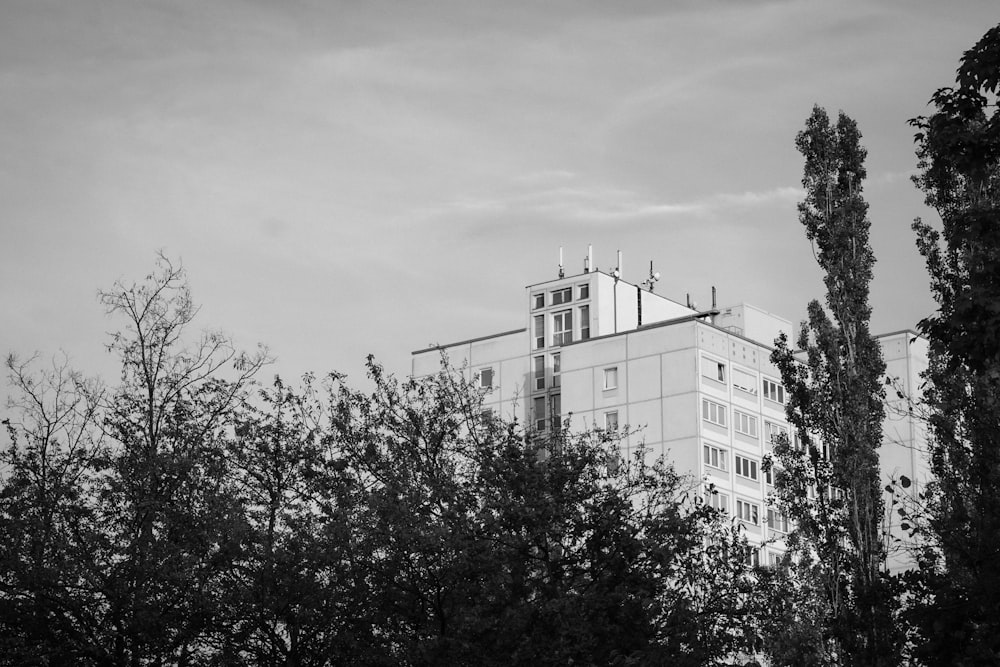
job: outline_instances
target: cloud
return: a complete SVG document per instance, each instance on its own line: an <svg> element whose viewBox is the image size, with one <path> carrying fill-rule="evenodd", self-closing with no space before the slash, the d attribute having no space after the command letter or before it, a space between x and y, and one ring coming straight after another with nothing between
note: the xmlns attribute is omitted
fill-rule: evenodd
<svg viewBox="0 0 1000 667"><path fill-rule="evenodd" d="M537 189L525 189L488 196L465 196L424 210L420 217L426 219L457 214L467 218L478 214L492 218L498 215L513 217L542 217L554 223L567 222L598 224L609 224L673 216L702 217L731 212L739 209L791 205L800 200L804 194L800 188L786 186L760 191L747 191L740 193L718 193L696 199L675 201L651 197L629 189L598 185L568 184L562 186ZM521 177L514 181L523 184L531 184L531 178Z"/></svg>

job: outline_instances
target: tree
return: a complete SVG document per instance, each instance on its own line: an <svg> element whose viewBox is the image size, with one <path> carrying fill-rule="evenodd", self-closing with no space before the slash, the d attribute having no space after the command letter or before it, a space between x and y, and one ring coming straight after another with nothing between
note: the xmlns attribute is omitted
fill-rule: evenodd
<svg viewBox="0 0 1000 667"><path fill-rule="evenodd" d="M805 160L803 184L807 196L799 205L799 216L823 273L828 311L817 301L811 302L797 341L801 354L792 350L783 334L771 359L779 367L788 394L787 415L796 435L775 444L776 488L782 506L796 526L788 546L798 557L798 585L820 584L819 599L824 602L824 661L833 664L895 665L901 638L893 624L894 590L885 569L886 548L881 530L883 515L878 453L882 437L884 364L878 343L870 333L869 287L873 274L874 259L869 242L868 207L862 196L866 154L856 122L842 112L832 125L825 110L816 106L795 141Z"/></svg>
<svg viewBox="0 0 1000 667"><path fill-rule="evenodd" d="M215 620L221 617L217 609L221 583L239 509L225 487L226 465L220 433L251 379L268 359L263 349L252 355L238 352L226 336L218 332L204 332L191 344L185 338L197 312L182 270L160 254L156 268L142 283L119 283L99 296L108 313L124 317L126 329L114 335L108 347L121 358L121 381L104 407L104 430L115 445L99 490L100 516L107 530L107 543L100 553L101 583L107 609L105 625L114 629L106 648L115 664L139 664L153 659L189 663L219 638ZM235 378L224 380L223 373L231 368Z"/></svg>
<svg viewBox="0 0 1000 667"><path fill-rule="evenodd" d="M920 173L913 179L942 220L940 231L918 219L914 224L919 249L926 261L939 311L920 322L919 329L928 340L930 350L924 398L930 412L929 431L930 464L934 479L925 492L929 512L920 521L921 536L930 540L920 552L921 571L910 576L918 602L911 613L920 635L915 654L930 664L979 665L1000 662L1000 338L1000 113L996 104L1000 81L1000 28L991 28L962 58L954 88L941 88L931 98L934 114L914 119Z"/></svg>
<svg viewBox="0 0 1000 667"><path fill-rule="evenodd" d="M49 368L36 369L37 357L22 363L12 355L6 360L13 394L8 406L14 417L4 420L11 444L0 456L4 468L0 475L0 664L66 664L84 661L101 642L94 630L100 620L91 605L86 556L100 530L87 489L91 486L106 450L98 425L99 384L71 371L65 358L55 360Z"/></svg>
<svg viewBox="0 0 1000 667"><path fill-rule="evenodd" d="M621 460L613 435L600 430L571 435L557 426L549 437L483 413L481 393L451 371L398 383L374 363L369 369L376 388L371 395L341 387L336 401L331 431L364 490L358 517L359 551L368 555L372 623L379 629L372 664L648 664L707 665L719 663L750 644L746 614L750 588L746 541L706 504L686 502L686 481L662 463L646 466L642 452L633 460Z"/></svg>

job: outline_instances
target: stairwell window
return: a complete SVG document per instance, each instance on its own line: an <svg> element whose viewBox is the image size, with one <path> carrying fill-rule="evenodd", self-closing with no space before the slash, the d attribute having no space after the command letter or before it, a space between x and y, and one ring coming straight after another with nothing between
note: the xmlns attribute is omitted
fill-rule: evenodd
<svg viewBox="0 0 1000 667"><path fill-rule="evenodd" d="M545 349L545 315L538 315L533 318L534 349Z"/></svg>
<svg viewBox="0 0 1000 667"><path fill-rule="evenodd" d="M535 356L533 362L534 366L533 370L534 386L534 390L541 390L545 388L545 357L542 355L538 356Z"/></svg>
<svg viewBox="0 0 1000 667"><path fill-rule="evenodd" d="M553 346L559 346L572 342L572 310L567 310L553 314Z"/></svg>
<svg viewBox="0 0 1000 667"><path fill-rule="evenodd" d="M552 305L558 305L571 302L572 300L572 288L566 288L554 291L553 290L551 301Z"/></svg>
<svg viewBox="0 0 1000 667"><path fill-rule="evenodd" d="M490 366L481 370L479 375L481 387L489 389L493 387L493 383L494 375L493 370Z"/></svg>
<svg viewBox="0 0 1000 667"><path fill-rule="evenodd" d="M561 353L554 353L552 356L552 386L555 388L561 385Z"/></svg>
<svg viewBox="0 0 1000 667"><path fill-rule="evenodd" d="M580 326L580 340L588 340L590 337L590 325L589 306L585 305L579 308Z"/></svg>
<svg viewBox="0 0 1000 667"><path fill-rule="evenodd" d="M535 428L540 431L546 430L547 422L546 423L545 396L539 396L534 399L533 406Z"/></svg>

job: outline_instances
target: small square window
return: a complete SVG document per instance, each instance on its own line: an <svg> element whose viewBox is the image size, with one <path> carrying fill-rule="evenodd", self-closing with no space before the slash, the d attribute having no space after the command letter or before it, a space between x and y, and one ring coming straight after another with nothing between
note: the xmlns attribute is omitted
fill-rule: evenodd
<svg viewBox="0 0 1000 667"><path fill-rule="evenodd" d="M607 390L618 388L618 371L617 367L612 367L604 369L604 389Z"/></svg>
<svg viewBox="0 0 1000 667"><path fill-rule="evenodd" d="M533 305L533 309L540 309L545 307L545 296L543 292L539 294L534 294L532 297Z"/></svg>
<svg viewBox="0 0 1000 667"><path fill-rule="evenodd" d="M492 368L485 368L481 370L479 375L480 379L480 386L484 388L492 388L493 386L494 373Z"/></svg>
<svg viewBox="0 0 1000 667"><path fill-rule="evenodd" d="M604 417L605 425L605 430L612 432L617 432L619 424L618 419L618 411L610 411L605 413Z"/></svg>
<svg viewBox="0 0 1000 667"><path fill-rule="evenodd" d="M579 296L580 300L589 298L589 284L584 284L579 286Z"/></svg>

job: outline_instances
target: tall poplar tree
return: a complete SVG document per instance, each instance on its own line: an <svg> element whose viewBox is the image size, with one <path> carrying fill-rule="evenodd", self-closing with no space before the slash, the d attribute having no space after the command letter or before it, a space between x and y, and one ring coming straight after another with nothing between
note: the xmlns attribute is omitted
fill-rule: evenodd
<svg viewBox="0 0 1000 667"><path fill-rule="evenodd" d="M856 122L841 111L834 125L823 108L816 106L795 141L805 160L803 180L805 199L799 205L799 217L825 278L826 308L814 299L808 306L808 320L802 324L795 352L782 335L772 356L788 392L787 417L796 432L795 438L775 444L776 491L782 508L796 524L788 546L800 556L797 565L789 565L788 575L800 587L811 588L818 607L825 612L821 623L812 623L808 631L820 634L821 646L810 646L811 655L798 658L847 665L884 665L897 663L899 639L893 627L893 598L885 570L886 550L881 529L883 514L878 453L882 437L884 364L878 343L869 331L869 289L875 261L869 241L868 206L862 195L866 154Z"/></svg>
<svg viewBox="0 0 1000 667"><path fill-rule="evenodd" d="M926 261L939 310L918 325L930 346L925 398L929 411L929 445L934 482L927 489L929 515L924 536L931 539L923 554L921 573L913 576L919 601L913 614L921 636L916 655L930 664L974 665L1000 663L1000 112L997 105L1000 88L1000 28L994 27L962 57L955 87L939 89L930 100L936 111L931 116L914 119L920 173L913 179L941 218L940 231L918 219L914 224L920 250Z"/></svg>

